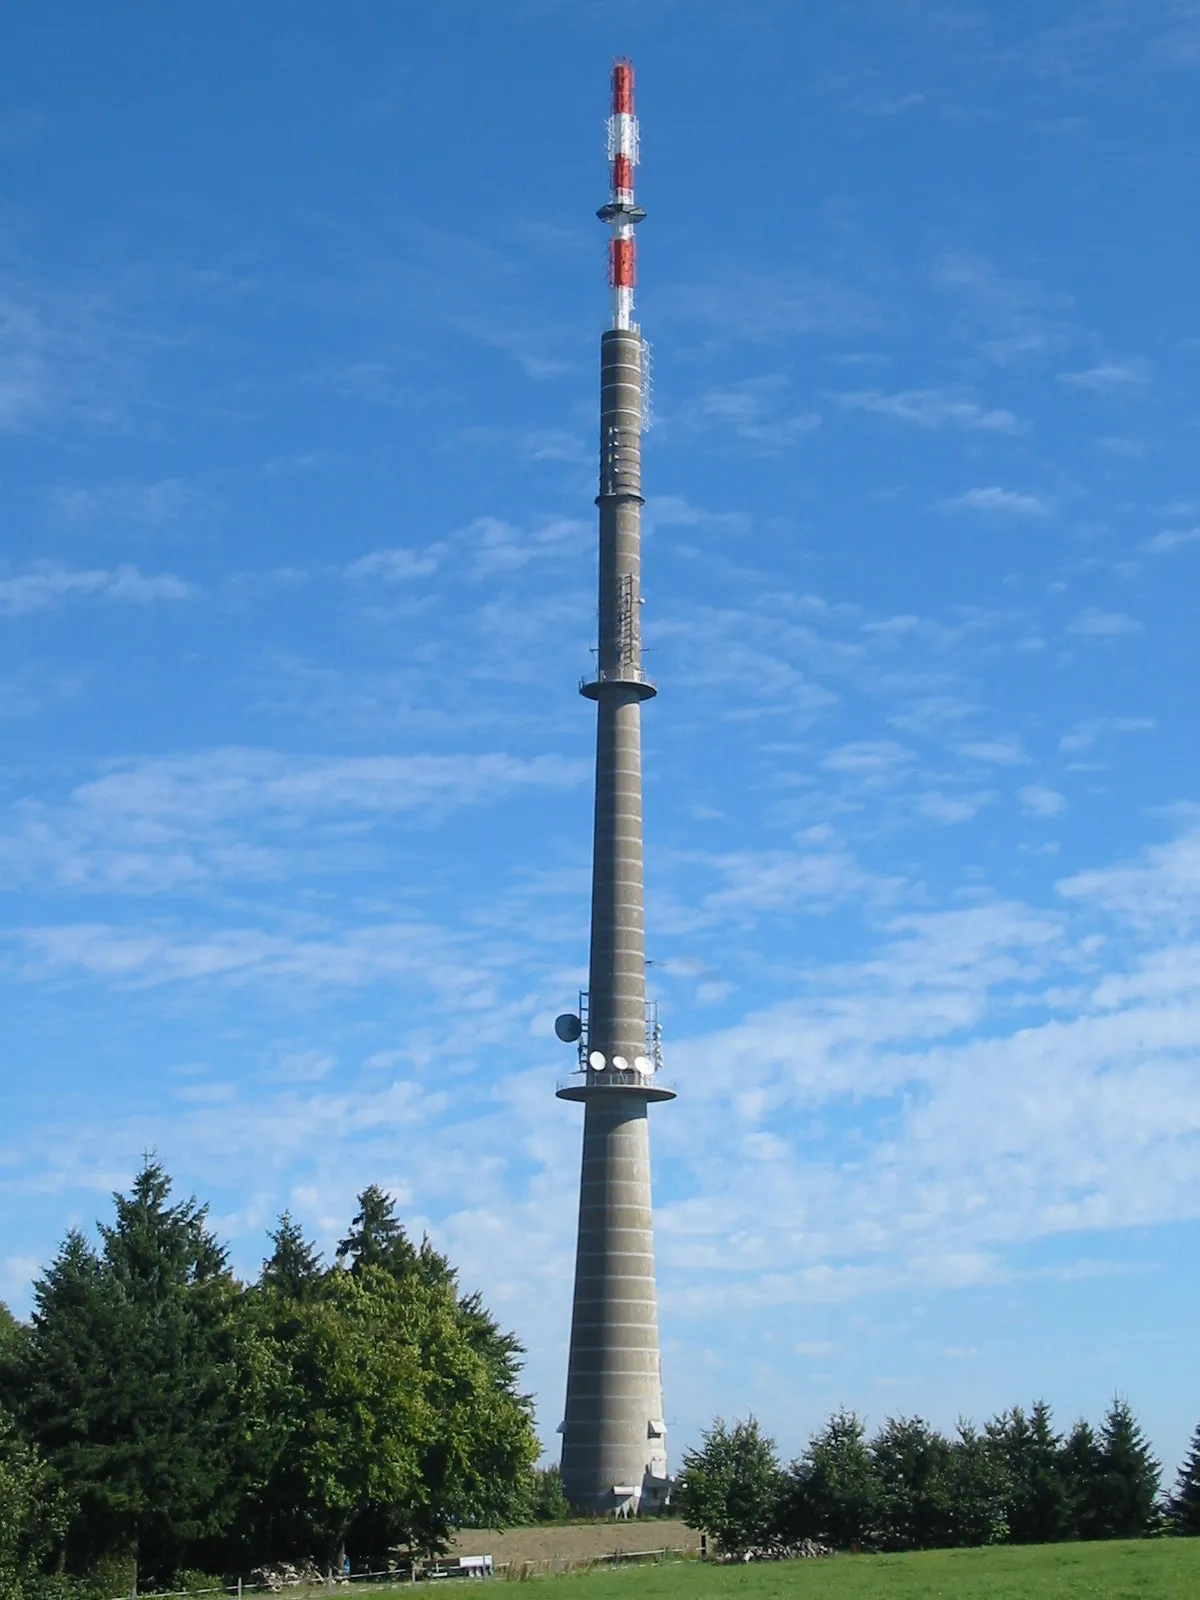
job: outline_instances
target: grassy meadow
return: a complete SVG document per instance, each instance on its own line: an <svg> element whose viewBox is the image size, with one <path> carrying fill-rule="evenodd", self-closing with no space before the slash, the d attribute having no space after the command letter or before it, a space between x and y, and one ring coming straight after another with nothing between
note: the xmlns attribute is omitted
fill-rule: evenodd
<svg viewBox="0 0 1200 1600"><path fill-rule="evenodd" d="M922 1552L880 1556L837 1556L827 1560L727 1567L688 1562L627 1568L537 1579L538 1600L809 1600L932 1600L932 1596L958 1600L1171 1600L1200 1600L1200 1539L1169 1539L1152 1541L1106 1542Z"/></svg>
<svg viewBox="0 0 1200 1600"><path fill-rule="evenodd" d="M1113 1600L1200 1600L1200 1539L1140 1539L1089 1544L1049 1544L966 1550L924 1550L905 1555L838 1555L822 1562L784 1562L745 1566L716 1566L698 1562L671 1562L531 1579L538 1588L538 1600L809 1600L934 1600Z"/></svg>

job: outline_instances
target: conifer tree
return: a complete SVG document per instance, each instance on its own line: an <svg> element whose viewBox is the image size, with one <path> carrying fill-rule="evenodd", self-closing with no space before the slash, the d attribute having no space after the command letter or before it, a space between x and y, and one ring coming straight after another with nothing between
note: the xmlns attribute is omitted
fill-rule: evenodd
<svg viewBox="0 0 1200 1600"><path fill-rule="evenodd" d="M980 1432L964 1421L959 1421L956 1439L951 1441L950 1456L946 1471L949 1487L948 1543L952 1546L971 1547L1005 1542L1008 1538L1008 1505L1011 1493L1010 1480L1003 1456L987 1432Z"/></svg>
<svg viewBox="0 0 1200 1600"><path fill-rule="evenodd" d="M349 1234L338 1243L337 1262L357 1277L368 1267L379 1267L399 1279L416 1269L418 1257L396 1214L394 1201L379 1185L371 1184L358 1197L359 1209L352 1220Z"/></svg>
<svg viewBox="0 0 1200 1600"><path fill-rule="evenodd" d="M1110 1406L1100 1430L1096 1510L1099 1537L1142 1538L1150 1530L1162 1471L1127 1400L1117 1395Z"/></svg>
<svg viewBox="0 0 1200 1600"><path fill-rule="evenodd" d="M877 1542L880 1505L879 1485L866 1441L864 1424L855 1413L842 1410L832 1415L822 1429L811 1437L806 1452L789 1468L781 1510L781 1530L790 1542L810 1537L838 1548L871 1547Z"/></svg>
<svg viewBox="0 0 1200 1600"><path fill-rule="evenodd" d="M1100 1446L1093 1429L1084 1418L1076 1422L1061 1448L1061 1467L1068 1491L1072 1536L1084 1540L1104 1537L1101 1528L1099 1483L1101 1475Z"/></svg>
<svg viewBox="0 0 1200 1600"><path fill-rule="evenodd" d="M202 1541L218 1534L232 1512L232 1449L239 1425L233 1411L236 1290L226 1271L224 1254L206 1227L206 1211L193 1200L169 1205L171 1183L160 1164L148 1157L129 1195L115 1195L116 1222L101 1229L102 1250L97 1254L77 1232L70 1235L35 1291L35 1311L24 1364L23 1421L75 1505L65 1553L73 1570L85 1570L103 1555L133 1556L148 1577L168 1577Z"/></svg>
<svg viewBox="0 0 1200 1600"><path fill-rule="evenodd" d="M1009 1482L1009 1496L1006 1513L1010 1540L1015 1543L1049 1543L1067 1538L1072 1530L1072 1496L1062 1457L1063 1441L1053 1428L1051 1409L1044 1401L1038 1400L1027 1418L1021 1406L1015 1406L987 1427L988 1432L1003 1457Z"/></svg>
<svg viewBox="0 0 1200 1600"><path fill-rule="evenodd" d="M303 1298L319 1280L321 1271L321 1257L315 1247L305 1239L301 1228L285 1210L280 1216L276 1230L267 1234L276 1248L263 1265L261 1281L264 1285L292 1298Z"/></svg>
<svg viewBox="0 0 1200 1600"><path fill-rule="evenodd" d="M1179 1470L1175 1492L1171 1499L1169 1509L1172 1524L1179 1533L1194 1536L1200 1533L1200 1424L1193 1433L1188 1455Z"/></svg>
<svg viewBox="0 0 1200 1600"><path fill-rule="evenodd" d="M949 1442L920 1417L888 1419L871 1442L870 1454L880 1488L882 1547L893 1550L935 1548L952 1543L954 1525L951 1448Z"/></svg>

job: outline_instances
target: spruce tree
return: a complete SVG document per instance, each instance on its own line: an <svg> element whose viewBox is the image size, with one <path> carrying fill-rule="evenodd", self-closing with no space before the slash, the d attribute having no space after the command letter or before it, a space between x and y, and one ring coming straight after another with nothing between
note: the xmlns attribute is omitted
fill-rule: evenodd
<svg viewBox="0 0 1200 1600"><path fill-rule="evenodd" d="M1072 1506L1070 1489L1062 1460L1063 1441L1053 1428L1051 1410L1044 1401L1038 1400L1027 1418L1021 1406L1014 1406L988 1427L988 1433L1003 1458L1009 1482L1009 1497L1006 1512L1010 1540L1015 1543L1049 1543L1067 1538L1072 1530Z"/></svg>
<svg viewBox="0 0 1200 1600"><path fill-rule="evenodd" d="M170 1181L159 1162L147 1159L128 1196L115 1195L116 1222L101 1228L102 1250L97 1254L78 1233L70 1235L35 1291L35 1309L25 1362L24 1423L75 1504L66 1553L73 1570L85 1570L103 1555L134 1556L146 1577L167 1578L221 1531L232 1511L232 1452L239 1425L234 1412L236 1290L226 1271L224 1254L206 1227L206 1211L193 1200L170 1205Z"/></svg>
<svg viewBox="0 0 1200 1600"><path fill-rule="evenodd" d="M1172 1524L1178 1533L1192 1536L1200 1534L1200 1424L1193 1433L1188 1455L1179 1470L1175 1492L1170 1501L1169 1510Z"/></svg>
<svg viewBox="0 0 1200 1600"><path fill-rule="evenodd" d="M1100 1504L1101 1459L1099 1443L1091 1426L1085 1419L1079 1419L1061 1448L1060 1463L1068 1494L1071 1534L1084 1541L1103 1537Z"/></svg>
<svg viewBox="0 0 1200 1600"><path fill-rule="evenodd" d="M261 1283L291 1298L302 1298L313 1289L321 1275L321 1257L315 1247L305 1239L301 1228L285 1210L280 1216L276 1230L268 1234L275 1247L272 1254L263 1264Z"/></svg>
<svg viewBox="0 0 1200 1600"><path fill-rule="evenodd" d="M870 1454L880 1488L880 1530L882 1547L894 1550L935 1548L953 1543L954 1523L951 1446L943 1436L918 1417L888 1419L871 1442Z"/></svg>
<svg viewBox="0 0 1200 1600"><path fill-rule="evenodd" d="M1103 1422L1099 1439L1099 1470L1097 1507L1100 1538L1137 1538L1145 1536L1150 1529L1159 1488L1161 1469L1127 1401L1118 1395L1112 1402Z"/></svg>
<svg viewBox="0 0 1200 1600"><path fill-rule="evenodd" d="M946 1470L949 1487L948 1545L971 1547L1005 1542L1009 1537L1008 1506L1011 1490L1009 1475L1002 1454L987 1431L980 1433L968 1423L959 1421L956 1439L951 1441L949 1461Z"/></svg>
<svg viewBox="0 0 1200 1600"><path fill-rule="evenodd" d="M810 1440L804 1455L790 1465L781 1508L781 1531L791 1543L810 1537L837 1548L870 1547L876 1543L880 1505L879 1486L865 1438L865 1427L854 1412L838 1411Z"/></svg>
<svg viewBox="0 0 1200 1600"><path fill-rule="evenodd" d="M417 1268L418 1256L396 1214L394 1201L379 1185L371 1184L358 1197L359 1209L352 1220L349 1234L339 1242L336 1253L338 1263L357 1276L370 1267L379 1267L399 1280Z"/></svg>

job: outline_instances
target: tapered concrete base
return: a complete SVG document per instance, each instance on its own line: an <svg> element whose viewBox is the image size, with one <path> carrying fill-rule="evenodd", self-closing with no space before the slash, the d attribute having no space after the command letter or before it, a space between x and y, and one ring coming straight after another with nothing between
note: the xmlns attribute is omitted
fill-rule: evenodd
<svg viewBox="0 0 1200 1600"><path fill-rule="evenodd" d="M575 1286L561 1465L564 1492L574 1508L592 1514L625 1514L660 1506L668 1488L653 1249L647 1095L602 1088L586 1097Z"/></svg>

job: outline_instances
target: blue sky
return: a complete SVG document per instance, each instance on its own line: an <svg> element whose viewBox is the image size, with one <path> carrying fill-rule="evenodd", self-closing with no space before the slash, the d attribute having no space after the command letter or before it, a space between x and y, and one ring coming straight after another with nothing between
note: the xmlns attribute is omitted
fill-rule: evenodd
<svg viewBox="0 0 1200 1600"><path fill-rule="evenodd" d="M527 1343L543 1438L552 1443L564 1382L580 1114L552 1097L567 1062L550 1029L585 975L593 708L574 694L592 644L597 340L605 320L603 127L612 54L635 57L643 138L640 318L654 348L655 422L646 447L645 633L661 694L644 715L650 978L680 1099L653 1116L665 1381L674 1460L713 1415L757 1412L792 1453L832 1406L923 1413L942 1425L1045 1395L1064 1424L1128 1393L1172 1471L1200 1411L1194 1352L1200 1236L1200 771L1197 763L1200 8L1183 0L1093 4L474 3L339 6L48 4L10 14L0 75L0 838L4 1117L0 1148L0 1293L16 1307L69 1223L91 1224L149 1148L212 1206L239 1270L253 1272L284 1205L329 1249L367 1181L385 1183Z"/></svg>

